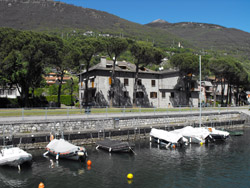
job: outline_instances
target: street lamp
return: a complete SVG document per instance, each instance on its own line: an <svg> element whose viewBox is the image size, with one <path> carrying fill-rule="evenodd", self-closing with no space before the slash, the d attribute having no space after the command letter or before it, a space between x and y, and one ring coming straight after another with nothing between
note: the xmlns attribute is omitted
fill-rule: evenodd
<svg viewBox="0 0 250 188"><path fill-rule="evenodd" d="M79 89L80 87L79 92L79 97L80 109L80 113L82 110L82 71L81 71L83 66L85 65L83 64L81 64L80 67L80 85Z"/></svg>

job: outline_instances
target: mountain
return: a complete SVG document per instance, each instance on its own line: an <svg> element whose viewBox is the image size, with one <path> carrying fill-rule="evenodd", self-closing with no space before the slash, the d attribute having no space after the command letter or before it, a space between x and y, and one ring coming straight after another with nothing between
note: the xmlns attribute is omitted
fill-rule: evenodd
<svg viewBox="0 0 250 188"><path fill-rule="evenodd" d="M228 54L244 60L250 59L250 33L231 28L227 28L217 25L211 24L187 22L177 23L170 23L164 20L159 19L145 25L134 23L103 11L99 11L92 9L85 8L51 0L0 0L0 27L9 27L24 30L29 30L61 34L69 33L73 31L77 33L82 33L88 31L92 31L96 33L119 35L132 38L139 40L146 40L154 43L159 46L166 47L177 47L179 44L187 48L192 48L198 50L202 49L212 51L213 53ZM249 71L250 69L250 62L249 64Z"/></svg>
<svg viewBox="0 0 250 188"><path fill-rule="evenodd" d="M9 27L17 29L26 30L57 32L55 33L68 32L73 30L80 31L92 31L96 32L127 36L141 40L155 41L155 42L165 46L171 44L174 38L177 41L181 41L187 45L185 46L190 46L187 42L179 38L174 35L160 29L148 27L140 24L134 23L105 12L76 6L50 0L0 0L0 27Z"/></svg>
<svg viewBox="0 0 250 188"><path fill-rule="evenodd" d="M190 42L192 45L202 49L209 50L217 50L224 51L224 53L228 53L237 56L250 56L250 33L246 32L236 29L232 28L228 28L221 26L213 24L198 23L192 22L170 23L159 19L146 25L153 28L159 28L165 31L176 35Z"/></svg>

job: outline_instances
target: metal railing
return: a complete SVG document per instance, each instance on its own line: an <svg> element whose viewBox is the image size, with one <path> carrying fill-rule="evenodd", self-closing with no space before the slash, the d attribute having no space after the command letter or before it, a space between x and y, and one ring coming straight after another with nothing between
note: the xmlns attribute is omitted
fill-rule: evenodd
<svg viewBox="0 0 250 188"><path fill-rule="evenodd" d="M104 118L121 116L131 116L154 115L165 115L177 113L194 113L199 112L199 108L190 106L177 106L179 107L171 108L168 107L164 108L147 108L139 107L135 108L127 107L112 108L106 107L102 107L82 108L84 109L70 107L64 108L29 108L7 109L0 109L0 121L4 121L35 120L46 120L54 118L65 119L81 118L92 117L104 117ZM246 106L242 106L240 107L203 107L201 112L216 112L220 113L222 111L226 112L231 111L247 110L250 107Z"/></svg>

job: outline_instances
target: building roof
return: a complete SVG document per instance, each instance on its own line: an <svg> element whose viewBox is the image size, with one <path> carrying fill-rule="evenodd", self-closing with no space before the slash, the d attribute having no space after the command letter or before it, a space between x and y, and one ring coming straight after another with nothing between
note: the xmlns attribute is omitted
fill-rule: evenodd
<svg viewBox="0 0 250 188"><path fill-rule="evenodd" d="M115 66L115 71L128 72L136 72L136 68L135 64L129 63L131 62L121 61L116 61ZM102 70L111 71L113 68L113 61L111 60L106 60L105 58L101 58L101 62L94 66L89 69L89 73L90 72L94 70ZM145 67L139 69L139 73L152 74L164 74L168 73L177 72L176 70L170 70L158 71L154 71ZM87 70L83 70L82 74L84 74L86 71ZM78 74L79 75L82 73Z"/></svg>

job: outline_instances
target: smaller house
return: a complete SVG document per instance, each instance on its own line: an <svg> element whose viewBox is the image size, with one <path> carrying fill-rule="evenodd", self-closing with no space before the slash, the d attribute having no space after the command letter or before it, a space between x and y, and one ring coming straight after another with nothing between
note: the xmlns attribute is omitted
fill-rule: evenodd
<svg viewBox="0 0 250 188"><path fill-rule="evenodd" d="M16 87L12 87L10 88L0 88L0 98L7 98L14 99L20 96L20 94L17 88Z"/></svg>
<svg viewBox="0 0 250 188"><path fill-rule="evenodd" d="M46 82L48 85L52 85L57 83L58 78L56 74L57 73L49 73L44 77L46 81ZM63 79L63 84L67 83L65 82L71 79L71 77L69 76L64 76Z"/></svg>

